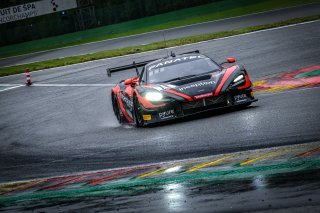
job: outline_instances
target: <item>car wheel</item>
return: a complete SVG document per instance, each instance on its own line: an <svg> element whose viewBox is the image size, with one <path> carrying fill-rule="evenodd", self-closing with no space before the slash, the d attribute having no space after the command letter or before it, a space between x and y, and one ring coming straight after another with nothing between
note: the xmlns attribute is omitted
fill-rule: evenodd
<svg viewBox="0 0 320 213"><path fill-rule="evenodd" d="M134 113L133 111L135 125L138 127L143 127L145 125L142 115L141 110L141 106L139 102L137 97L135 95L134 98Z"/></svg>
<svg viewBox="0 0 320 213"><path fill-rule="evenodd" d="M120 124L123 123L124 119L123 118L123 114L120 108L117 98L115 94L112 94L112 100L113 110L115 115L117 119Z"/></svg>

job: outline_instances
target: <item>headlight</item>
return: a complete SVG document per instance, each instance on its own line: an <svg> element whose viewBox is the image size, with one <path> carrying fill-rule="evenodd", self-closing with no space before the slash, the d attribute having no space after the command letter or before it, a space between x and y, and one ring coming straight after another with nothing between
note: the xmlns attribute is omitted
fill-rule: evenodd
<svg viewBox="0 0 320 213"><path fill-rule="evenodd" d="M240 75L234 79L233 83L235 83L243 79L244 79L244 75Z"/></svg>
<svg viewBox="0 0 320 213"><path fill-rule="evenodd" d="M159 92L147 92L145 96L145 98L149 101L159 101L163 99L163 95Z"/></svg>

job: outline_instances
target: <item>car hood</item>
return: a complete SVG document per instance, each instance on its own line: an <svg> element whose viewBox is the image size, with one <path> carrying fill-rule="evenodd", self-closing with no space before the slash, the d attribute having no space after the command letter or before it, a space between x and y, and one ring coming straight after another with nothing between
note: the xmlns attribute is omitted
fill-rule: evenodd
<svg viewBox="0 0 320 213"><path fill-rule="evenodd" d="M178 97L189 100L195 100L204 98L220 94L226 91L228 87L232 82L235 77L241 73L243 73L242 66L235 65L230 67L229 67L219 71L203 75L192 77L186 79L173 81L168 83L150 84L142 87L142 91L140 92L145 92L149 90L156 90L166 95L173 97Z"/></svg>
<svg viewBox="0 0 320 213"><path fill-rule="evenodd" d="M173 82L165 83L153 84L152 87L153 88L159 91L173 91L175 92L184 94L192 97L195 96L214 92L217 86L217 83L221 77L221 72L217 72L215 75L211 73L206 75L198 76L186 79L174 81Z"/></svg>

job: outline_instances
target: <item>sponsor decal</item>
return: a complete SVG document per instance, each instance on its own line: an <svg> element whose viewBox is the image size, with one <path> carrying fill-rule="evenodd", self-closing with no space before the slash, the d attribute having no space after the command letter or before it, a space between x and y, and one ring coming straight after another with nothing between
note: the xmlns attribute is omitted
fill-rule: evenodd
<svg viewBox="0 0 320 213"><path fill-rule="evenodd" d="M213 93L211 92L209 93L203 94L195 96L194 97L195 100L197 100L205 98L212 97L213 95Z"/></svg>
<svg viewBox="0 0 320 213"><path fill-rule="evenodd" d="M239 95L235 95L234 98L235 102L238 103L244 102L247 101L247 97L246 94L241 94Z"/></svg>
<svg viewBox="0 0 320 213"><path fill-rule="evenodd" d="M164 119L173 118L174 116L174 111L172 108L171 110L163 111L165 112L160 112L159 115L160 119Z"/></svg>
<svg viewBox="0 0 320 213"><path fill-rule="evenodd" d="M200 82L192 84L185 86L183 86L177 89L180 91L189 90L187 89L202 87L204 86L215 85L215 81L208 81L204 82Z"/></svg>
<svg viewBox="0 0 320 213"><path fill-rule="evenodd" d="M127 97L122 93L120 92L121 99L130 109L131 111L133 108L133 102Z"/></svg>
<svg viewBox="0 0 320 213"><path fill-rule="evenodd" d="M181 57L174 59L172 59L160 62L160 63L150 66L148 69L149 70L160 67L175 63L180 62L191 60L198 59L206 58L203 56L197 55L199 56L189 56Z"/></svg>

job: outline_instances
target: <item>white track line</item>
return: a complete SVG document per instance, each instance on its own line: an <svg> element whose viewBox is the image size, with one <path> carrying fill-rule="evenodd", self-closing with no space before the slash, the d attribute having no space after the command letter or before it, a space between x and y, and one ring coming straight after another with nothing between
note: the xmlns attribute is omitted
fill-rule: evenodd
<svg viewBox="0 0 320 213"><path fill-rule="evenodd" d="M32 84L32 86L37 87L111 87L116 85L114 84Z"/></svg>
<svg viewBox="0 0 320 213"><path fill-rule="evenodd" d="M0 90L0 92L8 91L9 90L17 88L24 86L25 85L18 85L4 89Z"/></svg>
<svg viewBox="0 0 320 213"><path fill-rule="evenodd" d="M20 86L21 85L22 86L25 84L0 84L0 87L7 87Z"/></svg>
<svg viewBox="0 0 320 213"><path fill-rule="evenodd" d="M114 84L32 84L32 85L28 87L112 87L116 85ZM27 85L21 84L0 84L0 87L10 87L0 90L0 92L2 92L17 88L22 87Z"/></svg>
<svg viewBox="0 0 320 213"><path fill-rule="evenodd" d="M108 87L115 86L115 84L39 84L35 83L30 86L41 87ZM26 86L23 84L0 84L0 87L9 87L22 86Z"/></svg>
<svg viewBox="0 0 320 213"><path fill-rule="evenodd" d="M61 68L65 68L77 65L81 65L94 62L102 61L111 60L119 58L130 57L130 56L146 54L155 52L164 51L170 50L178 47L182 47L200 44L221 40L238 37L245 36L258 33L287 28L301 25L308 24L320 21L320 20L315 20L311 21L294 24L278 27L262 30L241 34L231 36L220 38L209 40L194 43L176 46L171 47L162 49L154 50L138 53L131 54L120 56L95 60L80 63L63 66L56 67L52 68L34 71L30 72L33 73L38 72L51 70ZM14 76L19 75L24 75L24 73L19 73L21 74L17 74L6 76L0 77L0 79Z"/></svg>

